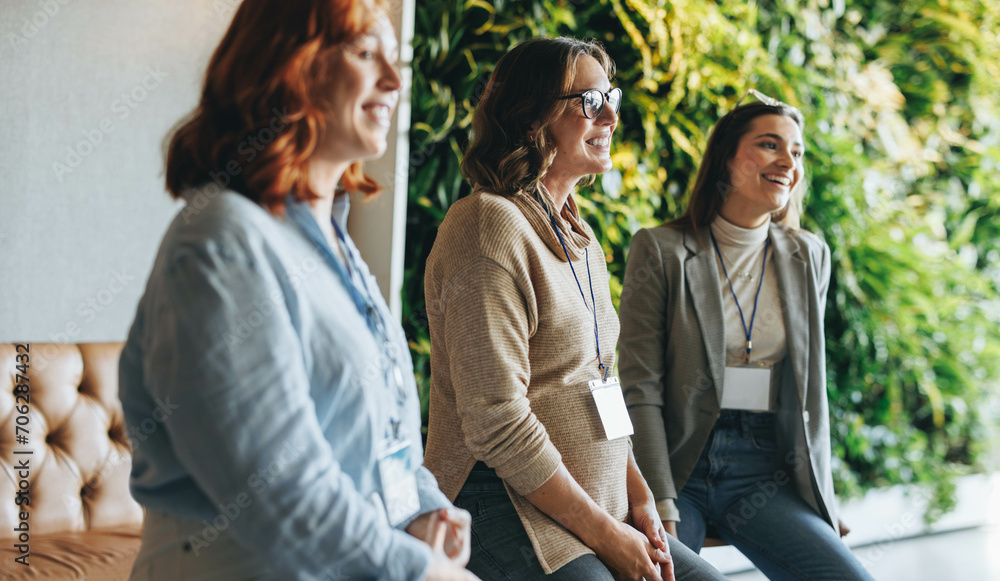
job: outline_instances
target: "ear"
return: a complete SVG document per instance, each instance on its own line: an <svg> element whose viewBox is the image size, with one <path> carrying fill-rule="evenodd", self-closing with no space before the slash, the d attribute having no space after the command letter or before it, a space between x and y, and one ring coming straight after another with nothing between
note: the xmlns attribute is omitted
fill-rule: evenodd
<svg viewBox="0 0 1000 581"><path fill-rule="evenodd" d="M540 124L537 120L530 125L528 130L526 134L529 142L534 142L537 136L539 130Z"/></svg>

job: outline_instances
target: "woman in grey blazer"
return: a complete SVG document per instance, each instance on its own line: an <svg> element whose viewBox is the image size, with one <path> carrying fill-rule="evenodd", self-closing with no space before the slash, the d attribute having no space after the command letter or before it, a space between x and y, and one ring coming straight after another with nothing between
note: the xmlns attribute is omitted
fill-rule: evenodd
<svg viewBox="0 0 1000 581"><path fill-rule="evenodd" d="M695 551L700 551L708 531L738 548L771 579L871 579L839 537L847 532L838 519L832 483L823 319L830 272L830 250L819 237L796 228L803 181L803 119L799 110L750 90L760 101L737 107L719 121L710 138L686 214L671 223L637 232L631 243L621 303L620 369L627 403L636 432L633 437L636 459L656 498L658 510L668 530Z"/></svg>

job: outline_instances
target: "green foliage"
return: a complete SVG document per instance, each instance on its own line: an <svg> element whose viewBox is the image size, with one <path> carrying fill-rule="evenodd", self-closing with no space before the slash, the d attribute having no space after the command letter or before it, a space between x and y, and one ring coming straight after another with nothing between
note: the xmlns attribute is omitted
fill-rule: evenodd
<svg viewBox="0 0 1000 581"><path fill-rule="evenodd" d="M578 195L583 212L601 238L612 279L612 295L617 303L631 233L679 214L713 125L750 86L799 107L806 117L810 192L805 205L804 227L825 237L833 252L833 276L826 320L836 486L839 493L854 497L867 488L893 484L926 484L934 488L929 520L949 509L955 475L981 469L986 433L982 411L1000 376L1000 110L996 97L1000 75L1000 2L986 1L791 0L694 2L687 0L469 0L463 4L432 2L417 6L405 292L405 321L422 389L427 390L429 346L423 309L423 265L440 221L452 202L468 192L457 167L468 138L470 115L495 61L511 46L531 36L568 35L601 39L619 67L614 83L626 90L613 149L614 169Z"/></svg>

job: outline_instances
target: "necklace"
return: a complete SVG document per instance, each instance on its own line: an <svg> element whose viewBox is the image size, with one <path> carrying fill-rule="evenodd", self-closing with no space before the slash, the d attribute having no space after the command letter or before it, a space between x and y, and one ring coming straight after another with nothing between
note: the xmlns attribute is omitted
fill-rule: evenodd
<svg viewBox="0 0 1000 581"><path fill-rule="evenodd" d="M740 279L746 280L748 282L752 282L754 277L751 271L741 270L736 270L734 273L735 278ZM728 262L732 265L732 261L727 258L720 250L720 258L722 258L724 262Z"/></svg>
<svg viewBox="0 0 1000 581"><path fill-rule="evenodd" d="M731 280L725 267L725 262L713 232L712 237L713 245L720 261L738 311L740 315L740 321L744 329L746 338L744 358L743 361L744 365L749 364L751 355L752 345L751 337L758 305L758 301L762 286L764 273L766 266L767 252L770 244L770 240L766 239L764 247L760 279L754 299L754 305L749 324L748 326L744 317L743 312Z"/></svg>

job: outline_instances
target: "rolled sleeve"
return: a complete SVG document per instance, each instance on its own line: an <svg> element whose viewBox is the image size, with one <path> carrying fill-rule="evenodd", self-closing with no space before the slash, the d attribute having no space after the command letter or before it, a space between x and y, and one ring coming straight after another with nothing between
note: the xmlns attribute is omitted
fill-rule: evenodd
<svg viewBox="0 0 1000 581"><path fill-rule="evenodd" d="M679 510L676 506L674 499L668 499L670 498L656 501L656 507L658 515L661 519L661 521L666 522L670 521L677 522L681 521Z"/></svg>
<svg viewBox="0 0 1000 581"><path fill-rule="evenodd" d="M454 506L440 490L437 481L431 473L425 467L421 466L416 473L418 496L420 508L417 513L400 523L396 528L400 530L404 530L414 521L422 515L444 508L451 508Z"/></svg>
<svg viewBox="0 0 1000 581"><path fill-rule="evenodd" d="M550 440L545 428L533 413L527 396L530 378L529 350L529 316L524 295L511 275L494 261L478 257L449 279L443 287L442 304L445 326L444 333L457 409L467 446L474 456L496 470L497 474L521 495L528 495L547 481L561 465L561 456Z"/></svg>
<svg viewBox="0 0 1000 581"><path fill-rule="evenodd" d="M273 272L257 265L239 242L214 247L179 247L172 254L166 272L167 284L155 312L153 340L145 363L153 397L170 398L178 406L165 424L175 455L215 507L244 506L226 527L236 540L274 564L307 578L326 578L330 575L398 580L423 578L431 558L429 546L390 526L373 503L358 491L350 475L343 472L318 422L299 340L282 299L282 288ZM260 309L268 301L277 308Z"/></svg>

